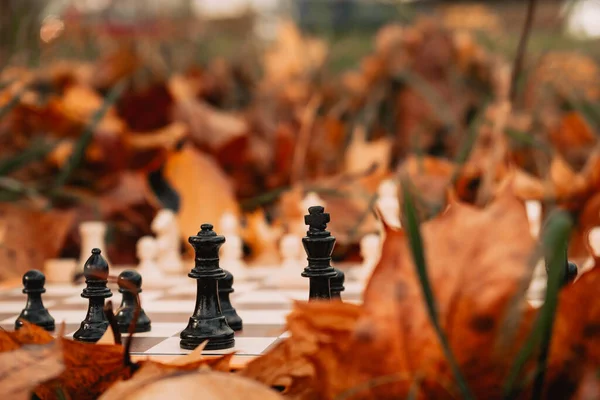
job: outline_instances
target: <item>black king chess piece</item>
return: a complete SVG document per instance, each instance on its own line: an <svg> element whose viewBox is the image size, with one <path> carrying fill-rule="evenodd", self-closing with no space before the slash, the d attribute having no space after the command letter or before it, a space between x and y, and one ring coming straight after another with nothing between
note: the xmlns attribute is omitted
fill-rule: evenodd
<svg viewBox="0 0 600 400"><path fill-rule="evenodd" d="M327 225L330 221L330 215L324 212L324 207L320 206L313 206L308 209L309 215L305 215L305 224L309 225L309 229L306 236L302 238L303 245L308 257L307 256L308 265L300 275L309 278L309 301L331 299L330 279L336 276L337 272L330 264L331 256L336 240L326 229Z"/></svg>
<svg viewBox="0 0 600 400"><path fill-rule="evenodd" d="M230 294L234 292L233 286L234 278L232 274L228 270L223 270L226 275L223 279L219 281L218 287L218 291L222 312L225 316L229 327L235 331L240 331L243 327L243 323L241 318L231 303Z"/></svg>
<svg viewBox="0 0 600 400"><path fill-rule="evenodd" d="M89 300L89 304L87 314L80 327L72 336L76 340L86 342L97 342L103 335L109 326L109 322L106 317L103 310L105 299L112 296L111 290L107 286L107 282L109 274L109 267L107 261L102 257L100 249L94 248L91 255L84 265L83 272L86 279L86 288L83 289L81 296Z"/></svg>
<svg viewBox="0 0 600 400"><path fill-rule="evenodd" d="M139 295L142 291L142 277L137 271L129 270L125 270L119 274L117 282L119 287L119 292L122 293L122 301L116 316L118 326L121 333L127 333L134 317L136 308L140 307L139 314L135 326L135 333L147 332L151 330L151 322L145 311L139 305Z"/></svg>
<svg viewBox="0 0 600 400"><path fill-rule="evenodd" d="M45 277L43 273L37 270L30 270L24 274L22 280L24 288L22 292L27 295L27 299L25 307L21 312L15 323L15 329L18 330L24 325L22 319L41 327L48 331L53 331L55 328L55 321L43 304L41 297L42 293L46 291L44 287L45 283Z"/></svg>
<svg viewBox="0 0 600 400"><path fill-rule="evenodd" d="M199 233L195 236L191 236L188 240L195 251L195 266L187 276L197 280L197 292L195 308L187 326L180 334L180 347L184 349L194 349L208 339L205 349L209 350L228 349L235 345L234 332L227 323L226 317L222 314L218 293L218 280L225 278L226 274L219 266L219 250L225 241L225 237L214 233L212 224L203 224Z"/></svg>
<svg viewBox="0 0 600 400"><path fill-rule="evenodd" d="M333 267L336 274L330 281L330 286L331 298L341 300L341 292L345 290L344 284L345 276L344 272L334 267Z"/></svg>

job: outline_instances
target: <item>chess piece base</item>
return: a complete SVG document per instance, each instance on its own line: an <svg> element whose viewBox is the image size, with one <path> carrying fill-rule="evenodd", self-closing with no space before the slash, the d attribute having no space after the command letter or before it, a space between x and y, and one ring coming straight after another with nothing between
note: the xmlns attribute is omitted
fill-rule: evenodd
<svg viewBox="0 0 600 400"><path fill-rule="evenodd" d="M243 328L243 322L240 316L238 315L236 310L233 307L229 309L223 309L223 311L222 311L226 318L227 323L232 330L235 331L241 331Z"/></svg>
<svg viewBox="0 0 600 400"><path fill-rule="evenodd" d="M224 315L218 317L207 319L200 319L190 318L188 326L180 333L180 347L189 350L193 350L205 341L208 340L205 350L216 350L232 348L235 345L234 332L228 325Z"/></svg>
<svg viewBox="0 0 600 400"><path fill-rule="evenodd" d="M131 308L126 308L119 311L116 316L117 324L121 333L126 333L129 331L129 327L134 315L135 309ZM141 310L135 328L134 333L140 333L147 332L151 331L151 322L149 318L143 310Z"/></svg>
<svg viewBox="0 0 600 400"><path fill-rule="evenodd" d="M41 327L47 331L55 331L55 322L54 318L50 315L47 309L41 309L39 310L25 310L20 314L15 323L15 330L20 329L23 325L22 319L33 324Z"/></svg>
<svg viewBox="0 0 600 400"><path fill-rule="evenodd" d="M82 322L80 328L73 334L73 338L78 341L92 343L96 342L103 336L107 329L109 325L109 321L101 321L90 323Z"/></svg>

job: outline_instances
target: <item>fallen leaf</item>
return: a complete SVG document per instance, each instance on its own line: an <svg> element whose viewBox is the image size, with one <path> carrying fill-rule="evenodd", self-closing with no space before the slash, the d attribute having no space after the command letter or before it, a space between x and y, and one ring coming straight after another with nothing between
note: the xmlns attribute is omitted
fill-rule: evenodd
<svg viewBox="0 0 600 400"><path fill-rule="evenodd" d="M63 360L63 353L60 345L60 341L54 341L50 343L41 345L25 345L16 350L0 353L0 395L2 398L19 399L30 399L33 389L39 384L60 375L64 369Z"/></svg>
<svg viewBox="0 0 600 400"><path fill-rule="evenodd" d="M35 266L42 266L45 260L57 257L62 249L63 244L72 226L75 216L74 212L53 210L44 212L9 203L2 203L0 207L0 219L1 223L10 234L5 235L0 246L0 280L12 279L16 278L20 279L25 272Z"/></svg>
<svg viewBox="0 0 600 400"><path fill-rule="evenodd" d="M180 197L180 208L177 213L177 217L182 239L187 242L187 238L197 233L201 224L210 222L215 228L215 232L219 232L220 217L227 211L239 213L238 207L233 190L229 181L224 173L212 158L190 146L186 146L180 151L169 155L164 168L164 176Z"/></svg>
<svg viewBox="0 0 600 400"><path fill-rule="evenodd" d="M560 294L556 317L554 322L552 339L548 362L547 391L558 398L570 398L588 371L596 371L600 363L600 302L593 300L600 284L600 268L595 267L585 273L573 284L566 287ZM580 307L583 303L586 307Z"/></svg>
<svg viewBox="0 0 600 400"><path fill-rule="evenodd" d="M196 399L200 395L202 399L210 400L231 399L240 398L252 400L258 400L283 399L280 395L271 389L256 382L233 374L214 371L184 371L176 369L165 371L159 365L153 364L140 369L131 380L115 384L112 388L101 396L101 400L163 399L166 393L176 393L178 399Z"/></svg>

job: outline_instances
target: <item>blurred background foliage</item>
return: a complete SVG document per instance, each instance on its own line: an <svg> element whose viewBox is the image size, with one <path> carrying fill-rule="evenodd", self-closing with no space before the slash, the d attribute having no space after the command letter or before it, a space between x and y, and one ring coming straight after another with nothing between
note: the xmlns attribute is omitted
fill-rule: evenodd
<svg viewBox="0 0 600 400"><path fill-rule="evenodd" d="M206 0L3 0L0 4L0 61L4 64L35 66L48 60L57 58L96 59L101 48L126 40L135 40L140 45L152 45L169 68L178 68L205 62L219 56L238 59L248 57L252 51L274 39L281 18L292 19L304 31L326 39L331 49L328 64L333 71L340 71L356 65L372 48L372 37L377 30L390 22L409 23L418 15L441 15L451 28L467 28L476 32L481 42L494 52L501 52L509 58L514 55L525 17L524 2L520 0L461 1L453 0L232 0L225 1ZM569 13L591 0L545 0L539 2L536 12L535 28L529 43L529 52L540 55L550 50L579 50L596 59L600 58L599 38L591 36L585 39L567 34ZM585 4L587 14L600 7L599 1L595 8Z"/></svg>

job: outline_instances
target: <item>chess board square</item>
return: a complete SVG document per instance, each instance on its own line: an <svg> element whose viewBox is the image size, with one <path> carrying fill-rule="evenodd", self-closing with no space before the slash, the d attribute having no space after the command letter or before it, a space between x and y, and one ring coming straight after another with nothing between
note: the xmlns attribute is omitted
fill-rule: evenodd
<svg viewBox="0 0 600 400"><path fill-rule="evenodd" d="M345 289L342 293L342 297L344 294L351 295L361 295L364 289L365 284L361 282L354 282L350 281L352 282L345 282L344 285Z"/></svg>
<svg viewBox="0 0 600 400"><path fill-rule="evenodd" d="M60 284L54 284L54 285L46 287L47 291L43 295L43 299L50 297L59 297L80 294L83 289L86 285ZM17 295L26 296L22 293L23 287L17 287L5 292L11 295Z"/></svg>
<svg viewBox="0 0 600 400"><path fill-rule="evenodd" d="M256 304L279 303L284 302L291 303L291 299L285 296L281 291L275 290L262 290L258 291L238 294L234 292L231 296L232 303L239 306L243 304ZM307 293L305 291L304 295L307 297Z"/></svg>
<svg viewBox="0 0 600 400"><path fill-rule="evenodd" d="M145 301L156 299L162 295L162 292L157 290L143 290L141 294L141 301L144 306ZM79 294L64 299L63 302L65 304L76 304L87 305L89 301L88 299L84 298ZM119 292L115 290L113 292L113 297L109 298L112 300L115 307L119 307L121 296Z"/></svg>
<svg viewBox="0 0 600 400"><path fill-rule="evenodd" d="M164 338L178 335L180 331L184 329L186 325L185 323L158 322L157 322L152 322L151 327L151 331L147 332L139 333L135 333L133 337L160 337ZM128 336L128 334L123 334L123 336Z"/></svg>
<svg viewBox="0 0 600 400"><path fill-rule="evenodd" d="M194 310L195 304L195 299L191 298L190 299L180 300L156 300L144 301L143 306L144 310L148 313L163 313L184 312L189 313L190 316Z"/></svg>
<svg viewBox="0 0 600 400"><path fill-rule="evenodd" d="M23 308L24 308L26 303L25 299L22 301L8 301L0 302L0 313L20 313ZM54 301L43 301L46 308L54 306L56 302Z"/></svg>
<svg viewBox="0 0 600 400"><path fill-rule="evenodd" d="M223 354L227 354L234 351L242 353L245 355L259 355L277 339L277 337L236 337L235 342L235 346L232 348L221 350L206 350L202 353L208 355ZM180 337L171 337L148 349L145 353L148 354L158 355L163 354L171 355L184 354L188 354L192 351L180 348Z"/></svg>
<svg viewBox="0 0 600 400"><path fill-rule="evenodd" d="M262 324L275 325L275 324L284 325L286 321L286 317L290 310L238 310L238 314L239 314L243 321L244 325L251 325L255 324L258 325Z"/></svg>

